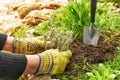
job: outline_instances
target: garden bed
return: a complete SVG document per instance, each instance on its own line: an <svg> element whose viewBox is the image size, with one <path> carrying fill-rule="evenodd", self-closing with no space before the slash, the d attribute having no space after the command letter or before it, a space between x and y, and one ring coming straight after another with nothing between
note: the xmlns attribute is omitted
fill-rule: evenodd
<svg viewBox="0 0 120 80"><path fill-rule="evenodd" d="M80 69L77 69L77 73L75 70L74 72L74 67L76 64L81 66L85 65L83 64L85 59L86 61L86 62L94 64L100 63L104 63L109 60L113 60L115 55L116 47L117 49L118 44L114 42L115 43L111 43L109 44L104 42L104 39L101 37L99 40L98 44L97 46L87 45L83 44L82 39L83 38L79 38L75 40L74 40L70 47L71 50L73 54L71 58L70 62L67 66L66 70L65 71L66 74L70 74L76 76L74 75L79 76L76 74L79 74L81 72L85 72L89 71L89 69L87 70L88 69L85 70L84 68ZM82 64L84 65L81 65Z"/></svg>

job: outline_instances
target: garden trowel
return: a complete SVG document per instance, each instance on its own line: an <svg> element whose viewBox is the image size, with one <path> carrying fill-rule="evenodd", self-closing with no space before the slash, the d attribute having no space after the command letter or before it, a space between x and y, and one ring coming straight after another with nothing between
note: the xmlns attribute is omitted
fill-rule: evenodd
<svg viewBox="0 0 120 80"><path fill-rule="evenodd" d="M96 10L97 0L91 0L90 9L91 13L90 11L90 19L91 17L90 22L90 28L86 27L84 27L83 36L83 43L85 44L92 45L96 46L99 38L99 31L95 29L94 29L95 15Z"/></svg>

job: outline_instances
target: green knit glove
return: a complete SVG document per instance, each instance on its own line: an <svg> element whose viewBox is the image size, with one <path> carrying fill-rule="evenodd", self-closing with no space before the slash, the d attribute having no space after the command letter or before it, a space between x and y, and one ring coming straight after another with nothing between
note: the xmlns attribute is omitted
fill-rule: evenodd
<svg viewBox="0 0 120 80"><path fill-rule="evenodd" d="M51 46L51 45L50 41L46 41L43 36L38 36L40 37L26 38L15 38L13 44L13 53L22 54L36 54L36 53L45 51L45 50L50 48Z"/></svg>
<svg viewBox="0 0 120 80"><path fill-rule="evenodd" d="M65 69L67 64L69 63L69 59L71 58L72 54L73 53L69 50L61 52L57 49L49 49L51 50L47 50L39 54L40 56L40 66L39 70L37 74L39 75L40 74L47 74L48 73L52 75L59 74L63 73Z"/></svg>

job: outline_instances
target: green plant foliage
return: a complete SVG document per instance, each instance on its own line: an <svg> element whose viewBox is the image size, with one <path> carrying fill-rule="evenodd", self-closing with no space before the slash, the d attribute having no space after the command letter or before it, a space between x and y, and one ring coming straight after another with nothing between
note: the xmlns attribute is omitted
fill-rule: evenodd
<svg viewBox="0 0 120 80"><path fill-rule="evenodd" d="M115 79L119 74L120 76L120 71L114 70L113 70L109 67L107 67L103 64L99 64L98 67L96 67L92 68L92 72L88 72L86 73L89 77L89 79L87 80L115 80Z"/></svg>
<svg viewBox="0 0 120 80"><path fill-rule="evenodd" d="M118 48L117 47L115 58L113 62L110 61L106 64L109 65L110 65L112 69L117 70L119 70L120 72L120 44Z"/></svg>
<svg viewBox="0 0 120 80"><path fill-rule="evenodd" d="M44 22L42 23L41 24L41 25L36 26L32 27L34 28L36 33L39 35L40 35L44 34L49 31L50 27L49 25L48 27L48 22Z"/></svg>
<svg viewBox="0 0 120 80"><path fill-rule="evenodd" d="M58 15L54 17L57 18L54 20L58 22L60 26L63 26L67 28L68 29L73 31L74 35L81 36L82 36L83 32L83 27L85 26L89 26L90 23L89 12L90 11L89 8L88 0L80 0L82 1L78 0L79 1L75 0L77 1L72 2L74 1L71 2L66 6L61 9L59 14L56 14Z"/></svg>
<svg viewBox="0 0 120 80"><path fill-rule="evenodd" d="M105 27L112 27L118 29L116 28L120 28L119 25L120 27L120 22L118 21L120 18L120 14L116 12L117 9L114 5L113 7L113 3L108 3L110 4L106 3L98 3L97 5L96 18L96 22L95 23L97 26L98 27L101 29Z"/></svg>
<svg viewBox="0 0 120 80"><path fill-rule="evenodd" d="M18 30L13 31L15 32L13 35L13 36L18 37L24 37L25 31L30 30L28 29L32 29L30 27L26 26L23 27Z"/></svg>
<svg viewBox="0 0 120 80"><path fill-rule="evenodd" d="M96 19L95 23L96 27L100 30L101 34L104 38L106 42L116 41L115 36L119 35L120 34L119 29L120 31L120 21L119 23L120 18L120 14L117 12L116 11L117 9L114 5L113 7L113 3L100 3L98 2L96 14Z"/></svg>
<svg viewBox="0 0 120 80"><path fill-rule="evenodd" d="M101 2L112 2L117 3L119 1L117 0L98 0Z"/></svg>
<svg viewBox="0 0 120 80"><path fill-rule="evenodd" d="M35 29L35 33L38 35L41 35L47 32L48 30L48 25L47 27L48 23L46 22L45 22L40 25L31 27L29 26L24 26L19 29L14 31L14 35L12 36L19 37L24 37L26 31L31 29Z"/></svg>

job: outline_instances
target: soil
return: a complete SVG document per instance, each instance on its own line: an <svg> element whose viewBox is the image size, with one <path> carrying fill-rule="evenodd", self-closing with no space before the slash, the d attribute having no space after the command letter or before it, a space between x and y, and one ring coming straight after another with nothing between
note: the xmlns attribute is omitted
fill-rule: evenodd
<svg viewBox="0 0 120 80"><path fill-rule="evenodd" d="M101 37L98 42L98 45L97 46L87 45L83 44L82 39L83 38L81 38L74 40L70 47L70 51L71 50L73 54L70 60L70 62L67 66L66 71L65 69L65 73L74 75L78 74L78 72L83 72L85 71L86 73L86 70L83 70L83 67L82 70L80 69L79 68L77 72L77 73L72 70L74 70L73 68L75 64L79 64L78 65L84 62L82 61L86 59L87 62L92 64L103 63L104 63L109 60L113 60L115 55L115 51L118 45L118 44L114 42L115 43L109 43L111 44L105 43L102 41L105 40Z"/></svg>

